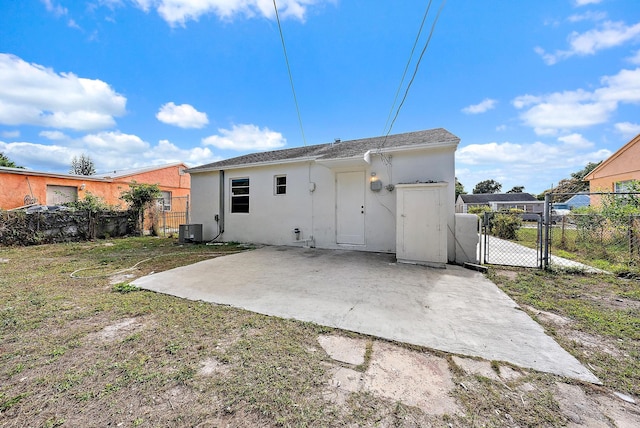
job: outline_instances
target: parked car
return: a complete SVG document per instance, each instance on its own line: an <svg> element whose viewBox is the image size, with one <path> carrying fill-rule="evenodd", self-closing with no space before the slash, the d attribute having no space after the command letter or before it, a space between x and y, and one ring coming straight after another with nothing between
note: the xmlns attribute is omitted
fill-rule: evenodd
<svg viewBox="0 0 640 428"><path fill-rule="evenodd" d="M554 207L551 211L551 224L555 224L564 220L566 222L572 222L570 214L571 214L571 209L555 208L555 204Z"/></svg>

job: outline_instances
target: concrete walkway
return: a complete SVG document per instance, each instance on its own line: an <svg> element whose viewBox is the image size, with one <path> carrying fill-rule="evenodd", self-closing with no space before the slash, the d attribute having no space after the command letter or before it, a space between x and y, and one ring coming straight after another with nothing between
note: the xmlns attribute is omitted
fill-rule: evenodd
<svg viewBox="0 0 640 428"><path fill-rule="evenodd" d="M598 379L560 346L512 300L481 274L455 266L439 269L395 263L394 255L341 250L327 250L286 247L265 247L257 250L217 258L136 279L133 284L142 288L185 298L229 305L259 313L305 321L453 353L509 362L519 366L599 384Z"/></svg>
<svg viewBox="0 0 640 428"><path fill-rule="evenodd" d="M489 264L537 268L540 267L542 255L535 249L529 248L515 242L498 238L493 236L487 236L489 250L485 257L484 250L484 242L485 236L481 236L481 260L485 260ZM600 269L578 262L550 254L550 265L555 267L579 269L589 273L608 273Z"/></svg>

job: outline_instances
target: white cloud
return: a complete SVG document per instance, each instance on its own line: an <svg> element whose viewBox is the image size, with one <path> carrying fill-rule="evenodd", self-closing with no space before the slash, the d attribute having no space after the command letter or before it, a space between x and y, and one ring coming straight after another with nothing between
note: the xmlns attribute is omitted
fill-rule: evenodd
<svg viewBox="0 0 640 428"><path fill-rule="evenodd" d="M171 26L179 25L184 26L187 21L192 20L197 21L202 15L214 14L220 18L227 20L239 15L250 17L261 16L269 19L276 18L272 0L133 0L136 5L145 12L156 9L159 15ZM336 1L334 0L279 0L278 5L278 11L281 18L291 17L299 20L304 21L308 7L323 1Z"/></svg>
<svg viewBox="0 0 640 428"><path fill-rule="evenodd" d="M16 138L20 136L20 131L18 130L13 130L11 131L4 131L0 132L0 136L4 138Z"/></svg>
<svg viewBox="0 0 640 428"><path fill-rule="evenodd" d="M231 130L225 129L218 129L219 135L212 135L202 140L203 144L210 145L225 150L248 151L253 151L272 150L286 146L286 139L279 133L266 128L260 129L258 126L250 124L242 124L240 125L233 125Z"/></svg>
<svg viewBox="0 0 640 428"><path fill-rule="evenodd" d="M184 162L190 165L199 165L218 161L222 159L220 156L215 156L208 147L197 147L189 149L182 149L167 140L161 140L155 148L154 147L153 155L156 160L161 159L164 163L179 162L177 161Z"/></svg>
<svg viewBox="0 0 640 428"><path fill-rule="evenodd" d="M576 7L578 7L593 4L597 4L601 3L602 0L575 0L574 2Z"/></svg>
<svg viewBox="0 0 640 428"><path fill-rule="evenodd" d="M566 50L557 50L553 53L546 52L543 48L539 47L534 48L535 52L539 54L548 65L552 65L561 60L577 55L582 56L593 55L598 51L622 45L627 42L637 40L640 36L640 23L630 26L622 22L605 21L597 29L593 29L583 33L573 32L569 35L568 40L570 47Z"/></svg>
<svg viewBox="0 0 640 428"><path fill-rule="evenodd" d="M593 144L579 134L572 134L558 138L558 143L550 144L539 142L525 144L506 142L501 143L493 142L482 144L472 144L458 149L456 153L456 175L469 191L473 188L474 184L485 179L495 179L503 184L503 189L508 189L516 185L524 185L526 191L538 193L563 178L568 177L571 172L582 168L589 162L597 162L607 158L612 154L609 150L593 150Z"/></svg>
<svg viewBox="0 0 640 428"><path fill-rule="evenodd" d="M40 131L39 135L53 141L60 140L68 140L69 138L68 136L60 131Z"/></svg>
<svg viewBox="0 0 640 428"><path fill-rule="evenodd" d="M100 151L104 154L109 153L113 154L114 156L125 153L132 154L144 152L150 148L149 144L136 135L122 133L118 131L113 132L102 132L95 134L91 134L84 136L81 140L84 146L91 151Z"/></svg>
<svg viewBox="0 0 640 428"><path fill-rule="evenodd" d="M628 58L628 61L632 63L633 64L640 65L640 50L639 50L635 52L634 55Z"/></svg>
<svg viewBox="0 0 640 428"><path fill-rule="evenodd" d="M47 11L51 12L54 16L58 17L62 16L67 15L68 11L67 9L58 4L56 4L51 0L41 0L47 10Z"/></svg>
<svg viewBox="0 0 640 428"><path fill-rule="evenodd" d="M71 73L56 73L52 70L36 64L30 64L13 55L0 54L0 123L7 125L31 125L55 128L68 128L78 130L89 130L109 128L115 125L114 116L120 116L125 113L126 97L116 93L107 83L100 80L81 78Z"/></svg>
<svg viewBox="0 0 640 428"><path fill-rule="evenodd" d="M172 101L161 106L160 111L156 114L156 118L160 121L164 123L177 126L183 128L202 128L209 123L206 113L199 112L192 106L188 104L184 104L177 106Z"/></svg>
<svg viewBox="0 0 640 428"><path fill-rule="evenodd" d="M81 150L75 151L68 147L57 145L48 145L36 144L28 142L19 142L5 143L0 140L0 152L2 152L18 165L31 169L53 171L68 172L72 157L81 154Z"/></svg>
<svg viewBox="0 0 640 428"><path fill-rule="evenodd" d="M508 130L507 129L507 125L501 124L503 125L499 125L496 127L496 131L500 132Z"/></svg>
<svg viewBox="0 0 640 428"><path fill-rule="evenodd" d="M483 113L489 110L494 109L497 103L497 100L486 98L478 104L468 106L462 109L462 112L469 114L478 114Z"/></svg>
<svg viewBox="0 0 640 428"><path fill-rule="evenodd" d="M570 22L593 21L601 21L607 18L607 12L600 12L589 11L580 14L576 14L569 16L567 20Z"/></svg>
<svg viewBox="0 0 640 428"><path fill-rule="evenodd" d="M573 133L565 136L558 137L558 141L565 143L569 147L573 147L577 149L590 148L594 146L594 144L588 140L582 135L577 133Z"/></svg>
<svg viewBox="0 0 640 428"><path fill-rule="evenodd" d="M614 125L617 132L621 134L624 137L629 139L634 137L640 133L640 124L628 122L621 122Z"/></svg>
<svg viewBox="0 0 640 428"><path fill-rule="evenodd" d="M52 172L68 172L73 157L84 153L89 155L94 162L98 173L107 171L120 170L177 162L184 162L190 165L204 164L220 160L220 156L215 156L208 147L199 147L184 149L178 147L166 140L161 140L154 146L135 135L118 132L103 132L94 134L89 134L77 139L56 140L54 144L40 144L28 142L17 142L7 143L0 141L0 151L18 164L31 169ZM45 138L61 136L51 132Z"/></svg>
<svg viewBox="0 0 640 428"><path fill-rule="evenodd" d="M526 125L530 126L540 135L553 135L562 130L569 130L588 127L606 122L617 109L620 103L640 103L640 67L634 70L621 70L617 75L601 77L601 87L591 92L580 89L573 91L558 92L541 96L535 96L529 94L517 97L512 102L517 109L527 109L519 115Z"/></svg>

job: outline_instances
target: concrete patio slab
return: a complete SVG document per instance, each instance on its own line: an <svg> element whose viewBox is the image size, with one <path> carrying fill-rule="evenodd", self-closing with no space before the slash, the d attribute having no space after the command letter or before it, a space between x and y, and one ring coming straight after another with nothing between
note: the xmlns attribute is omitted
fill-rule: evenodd
<svg viewBox="0 0 640 428"><path fill-rule="evenodd" d="M453 353L509 362L515 365L599 384L597 378L559 345L511 299L481 274L455 266L439 269L396 263L393 254L370 253L354 251L309 249L292 247L265 247L255 250L213 259L136 279L133 284L142 288L185 298L229 305L263 314L305 321Z"/></svg>

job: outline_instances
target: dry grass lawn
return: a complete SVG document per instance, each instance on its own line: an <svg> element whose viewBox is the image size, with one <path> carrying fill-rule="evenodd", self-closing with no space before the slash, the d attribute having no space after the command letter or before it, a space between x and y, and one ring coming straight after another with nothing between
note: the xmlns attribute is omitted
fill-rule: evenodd
<svg viewBox="0 0 640 428"><path fill-rule="evenodd" d="M569 425L640 426L640 407L624 399L638 400L640 393L640 282L615 278L513 270L491 270L490 276L542 324L557 340L603 380L604 386L584 385L560 377L519 369L504 363L482 361L384 341L316 325L261 315L220 305L185 300L136 289L127 284L132 278L246 249L240 246L177 245L174 240L149 237L0 249L0 427L43 427L274 426L556 426ZM343 337L362 348L362 364L354 365L332 359L318 337ZM427 383L432 388L416 394Z"/></svg>

